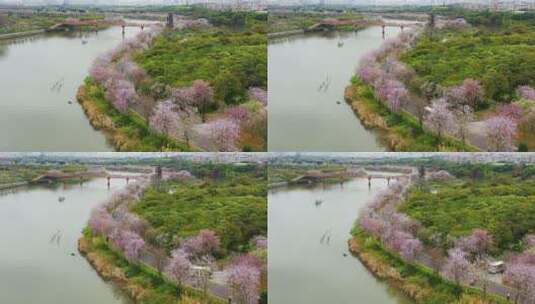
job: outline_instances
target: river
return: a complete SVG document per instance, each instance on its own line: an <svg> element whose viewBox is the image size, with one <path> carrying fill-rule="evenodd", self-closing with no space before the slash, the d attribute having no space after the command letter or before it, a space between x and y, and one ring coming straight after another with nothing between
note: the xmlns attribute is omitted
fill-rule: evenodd
<svg viewBox="0 0 535 304"><path fill-rule="evenodd" d="M269 297L270 303L296 303L319 304L327 303L348 304L360 303L373 304L407 304L412 302L385 283L378 281L358 260L349 254L347 241L351 238L350 233L359 211L373 195L388 185L384 179L374 179L369 189L367 179L359 178L342 184L309 187L283 188L270 191L268 195L269 209L268 229L269 243L269 263L268 268L270 293ZM317 207L315 201L319 199L324 202Z"/></svg>
<svg viewBox="0 0 535 304"><path fill-rule="evenodd" d="M77 242L81 235L82 230L86 225L92 208L101 203L114 192L124 187L126 183L124 179L112 179L110 189L107 188L106 179L98 178L81 184L70 184L45 187L28 187L0 192L0 239L2 243L0 247L0 303L83 304L125 304L130 302L121 292L102 280L87 261L77 252ZM62 203L58 201L59 196L66 197Z"/></svg>
<svg viewBox="0 0 535 304"><path fill-rule="evenodd" d="M268 48L269 59L268 64L268 96L269 100L268 143L268 151L326 151L330 152L365 151L384 151L385 147L380 144L377 134L364 128L343 97L345 87L349 85L350 80L361 57L365 54L379 47L383 41L381 27L371 27L357 32L336 32L300 35L270 40ZM385 38L393 37L401 31L398 27L386 27ZM339 41L343 41L343 46L338 46ZM319 89L323 82L328 84Z"/></svg>
<svg viewBox="0 0 535 304"><path fill-rule="evenodd" d="M93 129L75 98L77 90L83 81L93 60L100 54L118 45L123 39L120 27L113 27L96 33L45 34L0 42L0 140L0 151L108 151L113 150L101 132ZM141 30L137 27L126 27L125 38L132 37Z"/></svg>

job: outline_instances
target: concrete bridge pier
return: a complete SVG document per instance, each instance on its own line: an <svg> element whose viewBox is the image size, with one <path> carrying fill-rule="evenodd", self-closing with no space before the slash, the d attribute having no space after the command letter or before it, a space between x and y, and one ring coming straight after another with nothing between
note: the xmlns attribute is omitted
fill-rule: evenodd
<svg viewBox="0 0 535 304"><path fill-rule="evenodd" d="M110 183L111 177L109 176L107 176L107 184L108 190L110 187Z"/></svg>

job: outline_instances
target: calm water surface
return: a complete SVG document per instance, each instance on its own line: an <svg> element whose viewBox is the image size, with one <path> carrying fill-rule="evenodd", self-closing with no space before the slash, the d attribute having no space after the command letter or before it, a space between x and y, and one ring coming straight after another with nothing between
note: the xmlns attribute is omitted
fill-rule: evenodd
<svg viewBox="0 0 535 304"><path fill-rule="evenodd" d="M110 189L107 188L106 179L99 178L80 185L78 184L53 187L34 187L0 192L0 262L0 303L81 304L123 304L130 303L119 291L101 279L86 260L77 252L77 242L87 222L92 208L101 203L115 191L125 186L125 180L112 179ZM57 201L60 196L66 197L64 202Z"/></svg>
<svg viewBox="0 0 535 304"><path fill-rule="evenodd" d="M373 277L360 262L349 254L347 242L350 237L350 232L359 211L373 195L386 186L386 180L373 180L369 189L367 179L356 179L342 185L319 186L311 188L293 188L272 190L269 194L269 263L268 267L270 291L269 300L273 304L292 303L323 304L327 303L346 304L364 303L369 304L407 304L412 302ZM317 199L324 200L320 206L314 205Z"/></svg>
<svg viewBox="0 0 535 304"><path fill-rule="evenodd" d="M343 98L344 90L350 80L361 57L370 51L379 47L383 41L381 27L371 27L358 32L337 32L325 34L309 34L271 40L268 47L269 56L268 69L268 90L269 106L268 137L269 151L381 151L385 150L373 132L365 129ZM399 28L387 27L385 38L393 37L400 32ZM339 41L343 41L343 47L338 47Z"/></svg>
<svg viewBox="0 0 535 304"><path fill-rule="evenodd" d="M100 54L118 45L123 38L119 27L114 27L97 33L41 35L7 41L0 41L0 151L105 151L112 150L101 133L92 128L75 98L77 90L83 81L93 60ZM141 30L136 27L127 27L125 37L132 37ZM87 43L83 44L84 39Z"/></svg>

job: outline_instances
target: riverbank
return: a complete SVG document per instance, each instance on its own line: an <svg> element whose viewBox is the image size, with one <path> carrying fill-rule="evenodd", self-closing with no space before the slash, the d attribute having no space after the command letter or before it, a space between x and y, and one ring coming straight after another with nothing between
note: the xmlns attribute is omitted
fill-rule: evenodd
<svg viewBox="0 0 535 304"><path fill-rule="evenodd" d="M37 35L42 34L46 32L45 30L32 30L34 31L29 31L13 33L3 34L0 35L0 40L5 40L19 38L24 37Z"/></svg>
<svg viewBox="0 0 535 304"><path fill-rule="evenodd" d="M126 152L127 151L157 151L168 150L189 151L190 149L167 138L161 135L155 135L149 129L146 122L143 118L132 111L125 114L119 112L105 99L104 92L99 86L89 79L86 79L85 84L80 87L77 93L77 99L85 113L91 125L96 129L102 131L108 142L113 146L116 151Z"/></svg>
<svg viewBox="0 0 535 304"><path fill-rule="evenodd" d="M406 263L400 258L383 248L379 241L362 231L356 227L352 232L353 237L348 242L349 250L353 256L357 257L368 270L376 277L387 282L392 286L398 289L418 303L469 303L492 304L503 304L508 303L505 299L491 295L484 296L480 290L474 288L462 287L456 285L443 279L432 270L421 265Z"/></svg>
<svg viewBox="0 0 535 304"><path fill-rule="evenodd" d="M135 265L131 264L120 254L110 248L102 237L94 237L87 228L83 237L78 240L78 250L87 260L104 280L111 282L125 292L125 294L137 303L157 304L166 303L197 304L203 303L210 304L222 304L227 303L223 300L208 295L203 298L201 292L189 288L183 287L182 291L174 284L165 279L161 274L145 265ZM177 303L177 297L178 293L182 295L181 299Z"/></svg>
<svg viewBox="0 0 535 304"><path fill-rule="evenodd" d="M433 134L424 130L418 121L418 119L405 111L401 111L398 113L393 113L382 103L375 98L373 90L362 82L356 76L351 79L351 84L345 89L344 98L365 127L369 129L380 130L379 136L381 140L390 151L479 151L475 147L462 143L457 140L450 137L445 137L440 140Z"/></svg>

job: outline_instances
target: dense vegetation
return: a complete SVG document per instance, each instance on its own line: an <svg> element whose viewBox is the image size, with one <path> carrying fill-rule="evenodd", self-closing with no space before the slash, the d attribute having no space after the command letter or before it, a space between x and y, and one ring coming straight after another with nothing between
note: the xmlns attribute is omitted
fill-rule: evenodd
<svg viewBox="0 0 535 304"><path fill-rule="evenodd" d="M228 172L224 178L209 178L186 182L168 182L161 186L166 192L156 187L151 187L145 194L141 201L134 206L133 211L149 222L159 235L175 236L185 238L195 235L202 229L209 229L214 231L220 236L222 248L226 250L241 251L247 251L249 242L254 236L267 234L267 220L266 183L265 172L255 170L248 172ZM167 238L164 245L169 248L175 246L176 238Z"/></svg>
<svg viewBox="0 0 535 304"><path fill-rule="evenodd" d="M12 13L4 14L0 13L0 34L4 34L38 30L46 29L69 18L70 16L66 14L40 12L38 13L27 14L17 13ZM77 18L84 19L98 19L103 17L101 15L93 14L89 14L82 16L77 16Z"/></svg>
<svg viewBox="0 0 535 304"><path fill-rule="evenodd" d="M305 11L303 12L270 12L268 22L269 32L272 33L296 30L303 30L313 25L326 18L336 18L340 20L349 19L354 20L363 18L362 14L355 12L348 11L343 13L333 11L329 12L323 12Z"/></svg>
<svg viewBox="0 0 535 304"><path fill-rule="evenodd" d="M68 173L84 171L86 170L86 166L76 165L54 166L49 166L17 165L11 165L7 166L0 166L0 185L5 184L15 183L22 182L28 182L36 178L44 173L49 170L60 170L63 172Z"/></svg>
<svg viewBox="0 0 535 304"><path fill-rule="evenodd" d="M528 233L532 233L535 229L535 181L531 179L524 180L513 177L509 174L490 174L485 178L478 178L482 174L475 174L476 179L471 178L460 179L444 182L432 182L426 183L422 186L412 188L406 201L399 209L420 222L425 228L420 233L420 238L427 243L432 243L431 239L440 241L438 245L444 248L451 247L454 238L469 235L476 228L485 229L493 235L497 253L510 249L521 249L521 240Z"/></svg>
<svg viewBox="0 0 535 304"><path fill-rule="evenodd" d="M464 17L473 27L461 29L446 29L434 32L430 35L423 35L415 47L401 57L403 61L409 64L424 81L430 81L445 86L459 85L465 79L470 78L479 80L485 88L485 94L489 102L493 101L499 102L512 100L515 96L515 91L518 86L525 85L535 85L535 76L532 72L535 68L535 15L531 13L520 14L481 12L464 12L449 13L458 17Z"/></svg>
<svg viewBox="0 0 535 304"><path fill-rule="evenodd" d="M246 101L247 89L251 87L267 87L267 43L266 36L260 32L248 31L243 32L220 28L201 29L171 32L161 36L156 39L152 48L137 57L138 64L156 81L175 87L189 86L195 79L202 79L208 81L214 89L216 99L223 101L228 104L234 104Z"/></svg>

